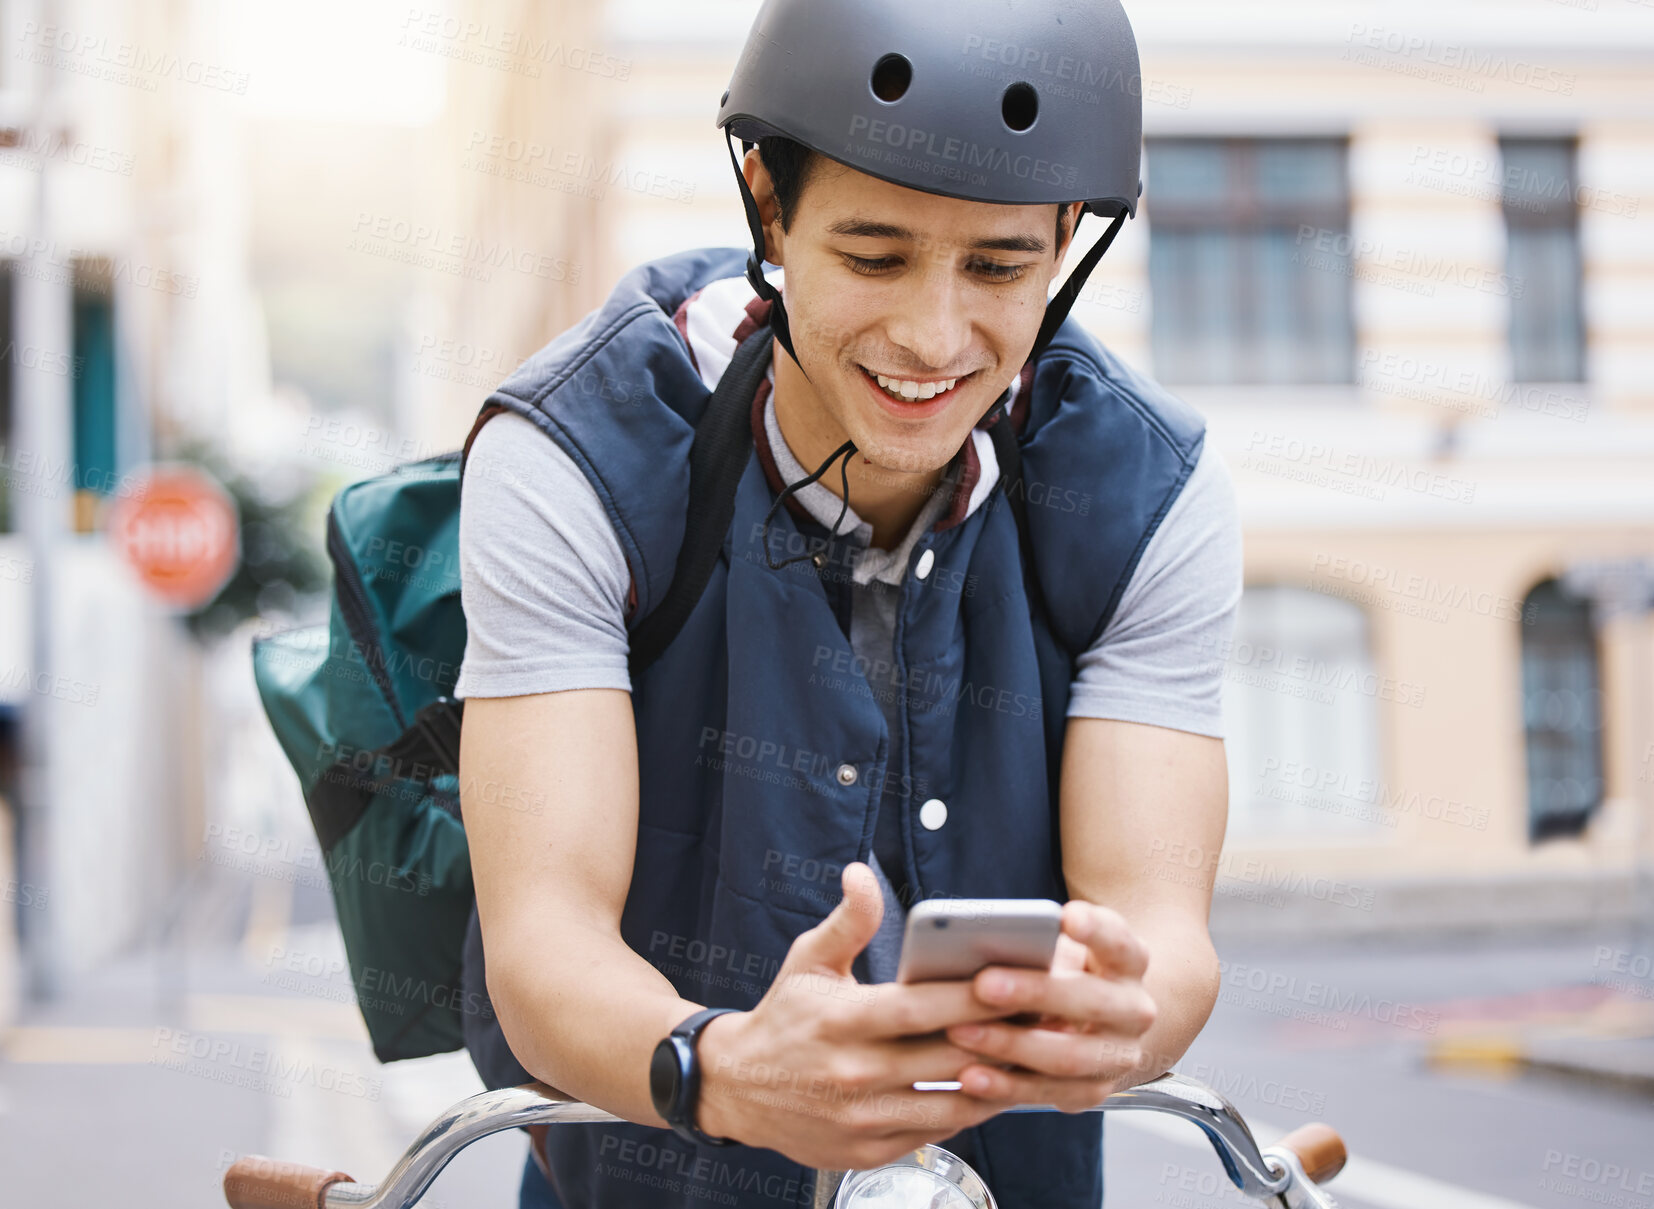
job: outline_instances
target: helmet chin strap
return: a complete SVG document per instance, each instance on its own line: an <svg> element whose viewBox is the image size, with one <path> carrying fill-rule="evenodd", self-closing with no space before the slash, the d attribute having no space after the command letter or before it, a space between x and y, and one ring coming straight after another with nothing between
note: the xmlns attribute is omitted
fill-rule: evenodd
<svg viewBox="0 0 1654 1209"><path fill-rule="evenodd" d="M741 169L730 130L725 127L726 143L737 180L754 248L748 260L746 276L756 294L770 303L769 324L777 341L792 359L806 379L810 380L794 348L789 321L781 293L767 280L762 270L762 255L765 248L765 236L762 219L757 203ZM831 528L833 535L837 537L838 527L848 509L848 462L857 450L853 440L848 440L825 459L814 472L798 482L785 486L767 512L763 522L760 538L765 547L766 561L771 570L779 570L798 562L813 558L813 554L804 554L776 562L770 552L769 534L775 514L787 498L824 475L835 460L843 459L841 466L841 509Z"/></svg>
<svg viewBox="0 0 1654 1209"><path fill-rule="evenodd" d="M762 271L762 259L766 244L764 228L759 208L742 171L740 162L736 155L733 137L726 127L726 140L742 199L754 248L747 265L747 279L758 296L771 304L769 322L776 339L803 371L794 347L788 318L781 293L767 280Z"/></svg>
<svg viewBox="0 0 1654 1209"><path fill-rule="evenodd" d="M853 440L848 440L839 447L812 473L802 480L786 486L777 496L765 516L761 532L761 539L765 546L766 560L771 570L779 570L794 563L814 558L815 554L807 553L776 562L771 555L768 537L774 515L790 495L819 479L835 460L843 459L841 465L841 508L831 527L831 533L838 537L838 527L848 510L848 462L857 449Z"/></svg>
<svg viewBox="0 0 1654 1209"><path fill-rule="evenodd" d="M761 267L766 238L759 207L741 169L730 128L725 128L726 140L754 247L747 264L747 279L758 296L770 303L769 324L775 337L806 378L810 380L796 352L782 294L765 277ZM1084 284L1123 227L1127 214L1123 209L1113 219L1103 236L1091 247L1050 301L1028 360L1038 360L1053 339L1070 312ZM761 535L770 569L777 570L814 556L807 554L776 562L770 557L768 537L773 517L784 501L798 490L818 480L841 457L841 509L831 529L834 536L848 508L848 461L856 451L855 443L848 439L805 479L785 487L766 514ZM1008 387L982 417L980 423L999 413L1008 414L1012 391ZM1086 210L1083 206L1075 218L1075 235Z"/></svg>

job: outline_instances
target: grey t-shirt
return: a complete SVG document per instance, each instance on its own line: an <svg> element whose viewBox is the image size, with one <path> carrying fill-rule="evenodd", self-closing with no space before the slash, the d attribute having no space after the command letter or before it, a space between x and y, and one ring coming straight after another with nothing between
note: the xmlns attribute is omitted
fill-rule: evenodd
<svg viewBox="0 0 1654 1209"><path fill-rule="evenodd" d="M499 697L587 688L629 689L625 611L631 577L618 540L597 493L568 456L526 419L508 413L489 420L474 441L463 481L459 544L468 641L455 694L462 697ZM1221 669L1209 656L1229 637L1242 586L1240 532L1232 482L1220 453L1208 442L1188 480L1143 553L1109 624L1094 645L1080 655L1067 715L1125 720L1221 738ZM795 496L828 526L838 514L839 499L818 481ZM905 551L918 536L911 532L889 561L905 574ZM773 446L777 459L797 464L782 441ZM851 508L838 532L861 522ZM818 492L833 502L823 508Z"/></svg>

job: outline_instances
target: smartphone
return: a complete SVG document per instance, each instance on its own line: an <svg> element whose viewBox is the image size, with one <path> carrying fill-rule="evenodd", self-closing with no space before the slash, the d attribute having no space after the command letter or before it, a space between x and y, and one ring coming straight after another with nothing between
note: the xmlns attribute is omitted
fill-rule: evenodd
<svg viewBox="0 0 1654 1209"><path fill-rule="evenodd" d="M1061 904L1049 899L928 899L916 904L908 916L896 980L905 983L940 980L968 980L987 965L1006 965L1049 970L1061 930Z"/></svg>

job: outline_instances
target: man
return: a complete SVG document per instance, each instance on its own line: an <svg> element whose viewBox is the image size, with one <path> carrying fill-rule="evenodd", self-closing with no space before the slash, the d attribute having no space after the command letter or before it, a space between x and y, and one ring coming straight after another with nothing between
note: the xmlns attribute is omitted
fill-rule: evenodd
<svg viewBox="0 0 1654 1209"><path fill-rule="evenodd" d="M835 1172L882 1164L927 1141L947 1146L978 1170L1003 1206L1092 1207L1101 1201L1100 1118L1078 1110L1168 1069L1204 1024L1217 994L1217 963L1206 929L1210 885L1155 853L1219 850L1227 801L1214 649L1228 636L1241 585L1233 491L1196 415L1118 362L1065 316L1084 277L1137 202L1141 114L1136 44L1117 0L957 0L944 11L872 0L771 0L757 18L719 120L750 146L737 171L767 275L729 251L691 252L637 269L596 314L537 354L491 397L473 432L463 479L461 549L469 638L462 675L464 783L515 785L538 813L463 801L478 893L467 977L487 981L499 1026L468 1020L468 1046L491 1086L535 1077L638 1125L558 1127L524 1173L524 1205L829 1204ZM647 671L628 673L629 637L682 567L690 444L707 395L755 331L773 336L774 361L751 403L752 440L723 554L682 630ZM1053 897L1065 903L1058 955L1050 973L992 967L968 981L895 985L902 922L913 901L936 897ZM1085 208L1114 220L1053 305L1046 300ZM1064 1114L1000 1114L1019 1104L1054 1105Z"/></svg>

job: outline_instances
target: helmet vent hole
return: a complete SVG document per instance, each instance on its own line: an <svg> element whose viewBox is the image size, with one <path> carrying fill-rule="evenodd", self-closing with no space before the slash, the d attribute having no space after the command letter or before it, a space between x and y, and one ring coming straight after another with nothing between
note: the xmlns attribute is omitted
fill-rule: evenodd
<svg viewBox="0 0 1654 1209"><path fill-rule="evenodd" d="M892 53L884 56L876 63L871 76L871 85L874 95L881 101L888 103L899 101L906 93L911 85L913 70L911 62L901 54Z"/></svg>
<svg viewBox="0 0 1654 1209"><path fill-rule="evenodd" d="M1002 115L1008 128L1016 132L1025 132L1033 126L1038 116L1039 101L1038 94L1033 86L1024 81L1010 85L1005 91L1002 101Z"/></svg>

